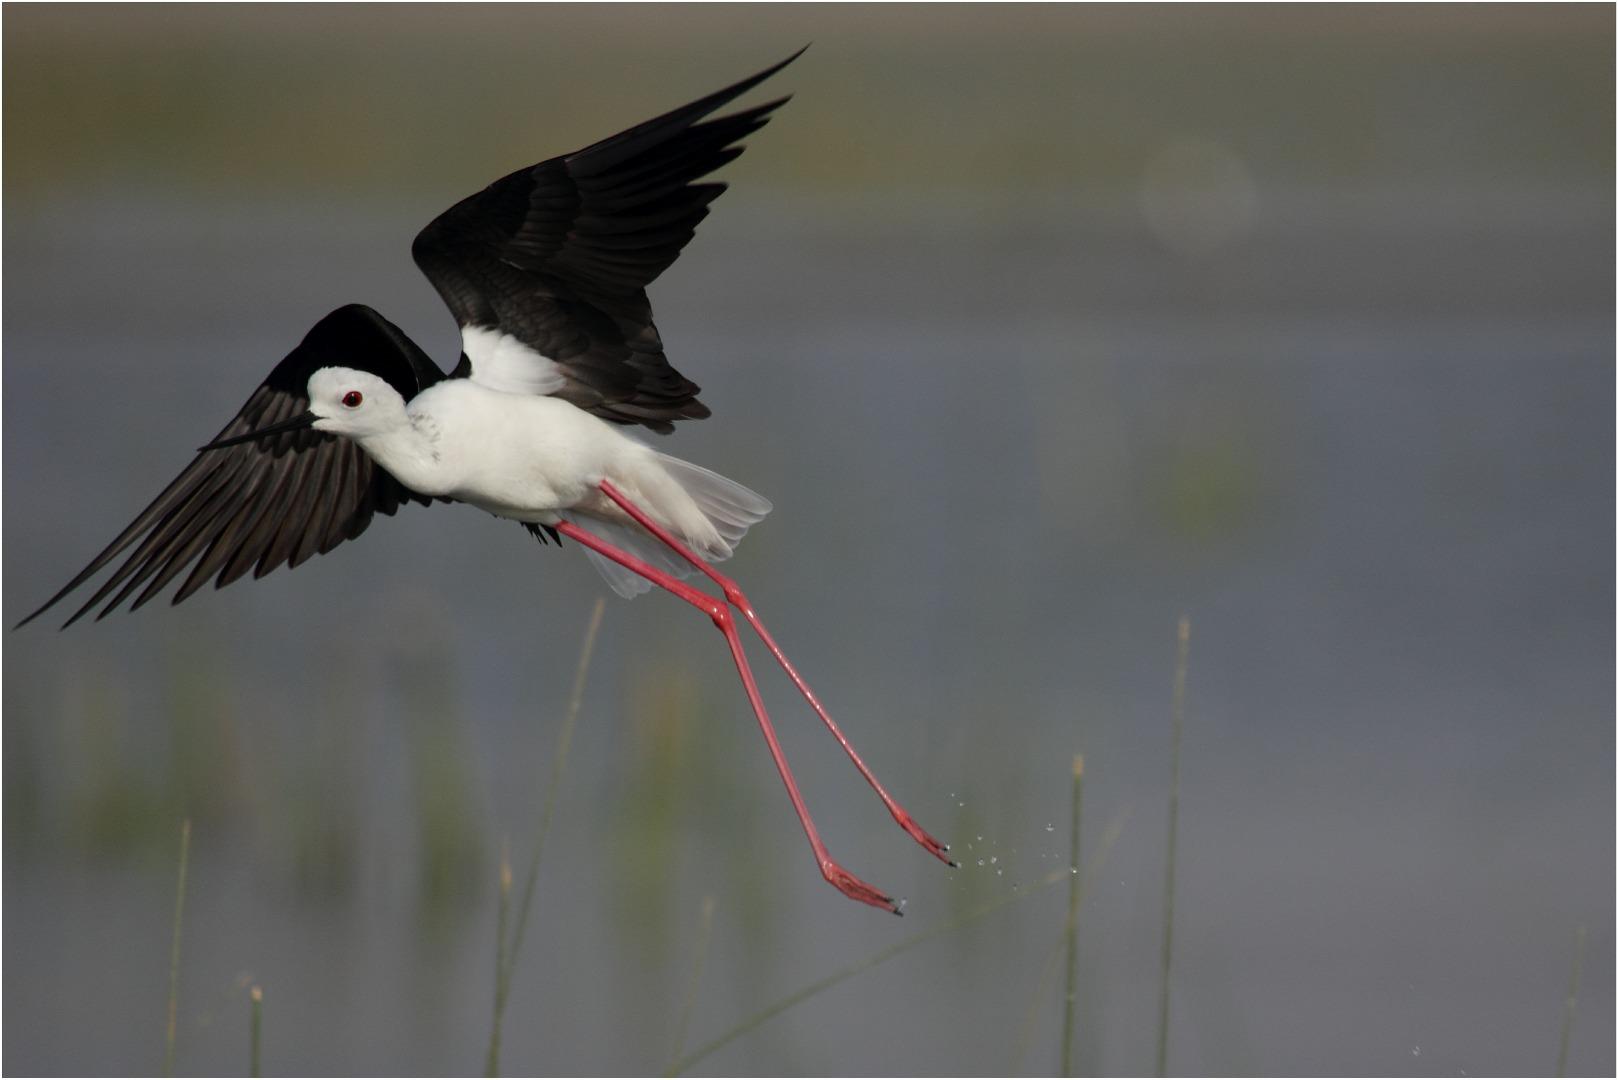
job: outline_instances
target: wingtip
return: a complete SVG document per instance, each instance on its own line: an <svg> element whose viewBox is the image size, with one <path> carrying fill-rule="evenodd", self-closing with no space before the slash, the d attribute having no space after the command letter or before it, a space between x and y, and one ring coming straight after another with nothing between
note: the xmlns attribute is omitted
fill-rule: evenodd
<svg viewBox="0 0 1618 1080"><path fill-rule="evenodd" d="M808 49L813 42L806 43L782 60L751 77L742 81L748 89L761 83L779 72L802 56Z"/></svg>
<svg viewBox="0 0 1618 1080"><path fill-rule="evenodd" d="M805 44L784 59L703 99L702 104L712 103L704 110L704 115L717 109L761 84L798 59L809 48L809 44ZM771 103L771 108L790 99L792 95L788 94L777 102Z"/></svg>
<svg viewBox="0 0 1618 1080"><path fill-rule="evenodd" d="M12 631L19 630L33 622L54 606L74 587L70 586L60 591L48 601L22 619L11 627ZM62 630L70 626L78 616L74 616L57 629Z"/></svg>
<svg viewBox="0 0 1618 1080"><path fill-rule="evenodd" d="M742 81L753 83L759 82L770 77L795 61L807 51L812 42L808 42L798 48L783 59Z"/></svg>

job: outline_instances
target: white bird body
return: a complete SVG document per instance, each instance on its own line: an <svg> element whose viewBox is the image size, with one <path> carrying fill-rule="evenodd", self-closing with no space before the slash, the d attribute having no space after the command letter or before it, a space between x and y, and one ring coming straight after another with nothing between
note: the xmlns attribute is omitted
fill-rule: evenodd
<svg viewBox="0 0 1618 1080"><path fill-rule="evenodd" d="M326 403L315 381L325 376L337 386L372 387L360 409L379 408L390 414L381 431L351 435L380 465L417 492L464 501L499 516L525 522L555 524L559 511L575 508L588 499L601 479L610 477L628 488L632 451L650 452L604 422L560 399L499 391L469 379L449 380L428 388L406 405L394 393L383 397L381 379L345 369L326 369L311 381L311 410L323 416ZM314 423L315 428L350 435L340 413Z"/></svg>
<svg viewBox="0 0 1618 1080"><path fill-rule="evenodd" d="M615 532L615 540L652 564L683 573L690 570L634 526L628 515L599 489L606 479L710 562L728 558L747 529L771 510L771 503L751 490L690 463L657 452L620 429L560 399L491 388L477 379L450 379L431 386L407 402L384 380L368 372L331 366L316 371L308 381L309 410L315 417L313 428L353 439L384 469L419 494L465 502L496 516L530 524L555 525L568 516L582 516ZM591 553L594 564L621 595L633 595L646 589L645 580Z"/></svg>

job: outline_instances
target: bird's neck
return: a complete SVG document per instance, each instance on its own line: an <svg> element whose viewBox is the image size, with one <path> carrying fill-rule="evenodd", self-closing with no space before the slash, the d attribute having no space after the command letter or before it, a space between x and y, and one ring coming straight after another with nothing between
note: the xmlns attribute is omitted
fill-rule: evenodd
<svg viewBox="0 0 1618 1080"><path fill-rule="evenodd" d="M405 420L383 432L356 437L356 441L380 466L410 489L424 495L443 495L448 493L448 479L442 466L437 425L429 415L408 414Z"/></svg>

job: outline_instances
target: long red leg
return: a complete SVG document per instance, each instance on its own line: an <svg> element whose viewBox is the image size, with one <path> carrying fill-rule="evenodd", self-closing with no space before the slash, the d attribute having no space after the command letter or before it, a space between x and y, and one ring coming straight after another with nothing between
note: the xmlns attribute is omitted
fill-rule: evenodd
<svg viewBox="0 0 1618 1080"><path fill-rule="evenodd" d="M723 591L726 598L744 617L882 801L896 822L925 849L952 867L959 865L947 856L948 847L923 830L908 812L894 800L865 763L805 681L790 662L756 614L749 600L734 581L716 570L677 539L607 480L601 480L599 489L658 539L717 584Z"/></svg>
<svg viewBox="0 0 1618 1080"><path fill-rule="evenodd" d="M813 851L819 868L825 879L850 898L900 914L900 905L890 897L848 872L832 859L811 818L775 733L743 650L734 620L726 604L602 540L568 520L555 526L559 532L636 573L694 606L707 615L724 636L773 759Z"/></svg>

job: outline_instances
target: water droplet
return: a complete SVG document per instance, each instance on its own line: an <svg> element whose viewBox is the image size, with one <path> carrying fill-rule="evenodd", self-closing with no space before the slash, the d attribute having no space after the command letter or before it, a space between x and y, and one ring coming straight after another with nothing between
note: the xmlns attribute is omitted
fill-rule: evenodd
<svg viewBox="0 0 1618 1080"><path fill-rule="evenodd" d="M985 865L985 860L981 858L977 860L977 864L980 868Z"/></svg>
<svg viewBox="0 0 1618 1080"><path fill-rule="evenodd" d="M1053 823L1047 823L1043 830L1049 833L1054 831L1054 827Z"/></svg>
<svg viewBox="0 0 1618 1080"><path fill-rule="evenodd" d="M997 876L1003 876L1003 869L997 869Z"/></svg>
<svg viewBox="0 0 1618 1080"><path fill-rule="evenodd" d="M994 864L998 862L998 856L991 856L989 860L990 864Z"/></svg>
<svg viewBox="0 0 1618 1080"><path fill-rule="evenodd" d="M1412 1056L1419 1057L1421 1052L1419 1046L1414 1046L1411 1051Z"/></svg>
<svg viewBox="0 0 1618 1080"><path fill-rule="evenodd" d="M963 800L958 802L958 807L960 807L964 808L965 804Z"/></svg>

